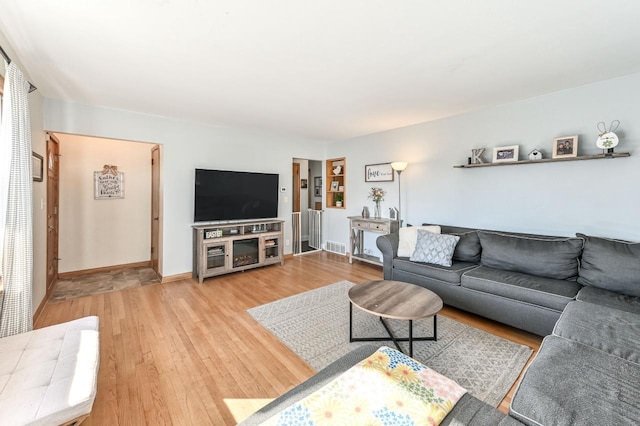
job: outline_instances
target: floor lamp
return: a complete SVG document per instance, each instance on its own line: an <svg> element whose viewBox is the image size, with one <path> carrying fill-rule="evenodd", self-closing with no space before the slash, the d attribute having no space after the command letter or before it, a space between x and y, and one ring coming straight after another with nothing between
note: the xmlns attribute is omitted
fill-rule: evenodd
<svg viewBox="0 0 640 426"><path fill-rule="evenodd" d="M398 218L399 226L402 227L401 214L401 174L406 168L408 164L407 162L392 162L391 165L392 169L397 172L398 178L398 183L399 191L398 195L399 199L398 212Z"/></svg>

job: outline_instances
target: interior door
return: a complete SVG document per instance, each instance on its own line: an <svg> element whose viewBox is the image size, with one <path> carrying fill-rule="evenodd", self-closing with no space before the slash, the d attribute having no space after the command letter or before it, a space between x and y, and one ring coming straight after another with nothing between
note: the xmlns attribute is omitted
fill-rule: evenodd
<svg viewBox="0 0 640 426"><path fill-rule="evenodd" d="M151 154L152 156L152 180L151 203L151 253L150 257L151 261L151 266L158 275L159 271L159 237L160 207L159 199L160 191L160 150L158 144L152 148Z"/></svg>
<svg viewBox="0 0 640 426"><path fill-rule="evenodd" d="M293 212L300 212L300 163L293 163L293 170L292 168L293 176Z"/></svg>
<svg viewBox="0 0 640 426"><path fill-rule="evenodd" d="M48 229L47 236L47 269L46 288L47 294L51 291L58 276L59 246L59 179L60 153L59 142L55 136L50 133L47 144L47 225Z"/></svg>

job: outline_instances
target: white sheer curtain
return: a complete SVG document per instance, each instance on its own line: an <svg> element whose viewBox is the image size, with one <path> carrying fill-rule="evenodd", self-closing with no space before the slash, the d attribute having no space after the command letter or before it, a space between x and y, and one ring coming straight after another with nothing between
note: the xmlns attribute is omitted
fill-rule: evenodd
<svg viewBox="0 0 640 426"><path fill-rule="evenodd" d="M31 133L28 99L29 83L14 63L9 64L5 63L6 67L0 135L0 255L2 259L1 271L4 293L0 307L0 338L29 331L33 328L32 287L33 244L32 239L32 202Z"/></svg>

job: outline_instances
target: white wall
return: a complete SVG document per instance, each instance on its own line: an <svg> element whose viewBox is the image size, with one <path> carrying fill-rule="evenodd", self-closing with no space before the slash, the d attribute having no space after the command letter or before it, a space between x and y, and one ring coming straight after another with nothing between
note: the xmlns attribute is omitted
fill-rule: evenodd
<svg viewBox="0 0 640 426"><path fill-rule="evenodd" d="M32 305L35 312L46 294L46 220L46 186L47 178L45 169L43 182L33 182L33 272ZM36 91L29 94L29 100L32 138L32 150L46 158L46 148L45 133L43 129L43 107L44 99L40 91ZM19 66L29 81L31 80L26 71L19 63L19 59L0 31L0 44L15 63ZM0 59L0 75L5 76L4 60Z"/></svg>
<svg viewBox="0 0 640 426"><path fill-rule="evenodd" d="M285 240L291 240L291 206L292 158L324 158L324 142L297 137L279 135L246 129L236 129L153 116L56 100L47 99L45 103L45 128L51 131L126 140L163 144L162 172L163 186L163 261L161 275L168 276L189 272L192 268L192 241L194 168L201 168L278 173L280 177L280 186L287 187L287 193L280 193L279 218L285 221ZM291 253L291 245L284 248L285 253ZM285 195L289 201L284 203Z"/></svg>
<svg viewBox="0 0 640 426"><path fill-rule="evenodd" d="M60 208L59 273L146 261L150 260L151 149L154 145L148 144L61 134L57 134L60 141L61 160L60 173ZM125 199L96 199L94 195L94 171L102 171L104 164L117 165L118 171L124 173Z"/></svg>
<svg viewBox="0 0 640 426"><path fill-rule="evenodd" d="M327 149L327 157L347 156L348 172L347 183L349 204L346 211L328 209L326 217L329 240L348 242L347 216L360 214L363 205L374 206L367 196L371 183L364 182L363 171L365 164L399 161L409 161L408 169L402 175L402 218L412 224L430 222L504 230L560 235L572 235L576 232L640 241L640 186L640 101L640 73L614 79L432 122L415 125L332 144ZM594 145L598 135L597 122L620 119L621 125L617 132L621 139L617 152L631 152L631 158L494 167L475 169L453 169L453 165L466 163L472 148L487 147L485 159L490 160L493 147L520 144L520 159L525 159L528 151L540 147L549 158L553 139L560 136L579 134L579 155L602 153ZM388 217L388 207L397 205L398 181L378 184L389 192L383 205L383 215Z"/></svg>

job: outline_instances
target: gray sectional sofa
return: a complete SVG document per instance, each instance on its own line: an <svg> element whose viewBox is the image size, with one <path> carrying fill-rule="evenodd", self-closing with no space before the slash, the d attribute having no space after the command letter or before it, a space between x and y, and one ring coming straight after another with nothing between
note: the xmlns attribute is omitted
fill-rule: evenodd
<svg viewBox="0 0 640 426"><path fill-rule="evenodd" d="M446 303L545 336L538 353L525 372L512 400L508 416L468 394L464 395L441 424L446 425L640 425L640 244L582 235L572 238L506 233L442 226L442 233L454 233L461 237L456 246L451 267L417 263L397 256L398 233L379 237L377 243L384 256L384 277L422 285L438 293ZM319 389L340 374L375 351L377 346L367 346L354 350L252 415L242 425L258 425L276 413Z"/></svg>
<svg viewBox="0 0 640 426"><path fill-rule="evenodd" d="M398 233L379 237L376 244L383 252L384 278L410 282L428 288L440 295L445 303L546 337L536 357L526 371L511 403L510 416L527 425L640 425L640 244L577 234L576 238L515 234L456 227L442 226L442 232L460 236L451 267L421 264L397 256Z"/></svg>

